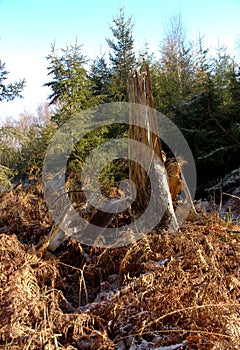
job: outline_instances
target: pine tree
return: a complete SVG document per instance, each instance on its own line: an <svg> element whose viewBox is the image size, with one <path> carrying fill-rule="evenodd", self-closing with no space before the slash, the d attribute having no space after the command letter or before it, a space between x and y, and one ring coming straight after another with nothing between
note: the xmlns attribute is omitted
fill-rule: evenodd
<svg viewBox="0 0 240 350"><path fill-rule="evenodd" d="M52 46L51 54L46 57L50 63L48 68L49 72L48 75L52 76L52 80L44 85L51 88L52 93L49 97L50 101L50 105L56 105L56 111L53 116L52 119L60 126L72 116L77 113L92 106L97 103L97 98L93 99L92 88L92 84L89 78L86 67L86 60L81 51L81 46L76 45L68 47L65 49L61 49L61 55L58 54L54 46Z"/></svg>
<svg viewBox="0 0 240 350"><path fill-rule="evenodd" d="M26 81L24 79L17 82L5 84L5 80L7 80L7 75L8 77L9 72L5 70L5 63L3 63L0 59L0 102L4 100L9 101L13 100L17 97L22 97L22 95L21 94L25 86Z"/></svg>
<svg viewBox="0 0 240 350"><path fill-rule="evenodd" d="M128 101L127 86L127 79L129 73L136 63L134 51L134 43L132 31L133 29L132 18L130 17L126 19L125 14L123 8L120 8L118 17L113 20L114 26L110 27L113 35L113 39L108 39L106 40L111 50L110 55L112 83L112 90L113 100L118 101Z"/></svg>
<svg viewBox="0 0 240 350"><path fill-rule="evenodd" d="M176 17L172 17L166 30L164 39L162 41L160 47L160 60L154 64L152 68L153 82L154 97L156 101L156 108L170 117L173 118L176 111L184 100L187 99L191 89L193 73L192 65L191 46L187 43L184 35L182 22L180 16Z"/></svg>
<svg viewBox="0 0 240 350"><path fill-rule="evenodd" d="M199 39L199 48L195 54L194 59L194 78L192 86L192 91L186 103L183 103L181 110L177 111L174 121L179 126L186 138L191 148L196 162L198 177L199 189L202 196L204 189L211 187L218 181L225 176L226 173L238 167L236 163L239 151L239 129L237 126L239 122L239 107L238 102L234 99L238 96L239 90L236 68L233 61L223 48L218 49L216 55L212 58L208 56L208 50L204 49L202 39Z"/></svg>
<svg viewBox="0 0 240 350"><path fill-rule="evenodd" d="M90 79L93 84L92 88L92 92L94 96L98 96L99 98L101 103L106 103L111 101L111 75L110 70L105 59L103 54L103 56L99 57L96 58L93 62L91 66L90 73Z"/></svg>

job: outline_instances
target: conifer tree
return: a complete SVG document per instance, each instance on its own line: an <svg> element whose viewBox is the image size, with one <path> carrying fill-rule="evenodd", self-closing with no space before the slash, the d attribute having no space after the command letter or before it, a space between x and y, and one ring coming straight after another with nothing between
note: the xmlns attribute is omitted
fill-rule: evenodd
<svg viewBox="0 0 240 350"><path fill-rule="evenodd" d="M111 31L113 35L113 39L106 39L110 49L110 55L112 84L112 90L113 100L118 101L128 101L127 88L127 80L129 72L134 66L136 62L134 51L134 42L132 33L133 29L132 18L130 17L126 19L124 9L120 8L118 17L113 20L114 25L110 27Z"/></svg>
<svg viewBox="0 0 240 350"><path fill-rule="evenodd" d="M22 97L22 95L21 94L24 88L26 83L25 79L18 81L20 82L8 83L6 85L5 80L6 80L9 73L9 72L5 70L5 63L3 63L0 59L0 102L6 100L4 101L9 101L13 100L17 97Z"/></svg>
<svg viewBox="0 0 240 350"><path fill-rule="evenodd" d="M97 57L93 62L91 66L90 73L90 79L93 83L92 90L93 95L99 97L101 103L111 102L111 77L110 70L105 59L103 54L103 56Z"/></svg>
<svg viewBox="0 0 240 350"><path fill-rule="evenodd" d="M193 72L192 67L191 47L186 41L180 16L175 16L170 19L163 39L160 45L160 60L154 64L152 68L153 82L154 97L156 101L156 108L170 117L174 117L176 110L187 97L191 90Z"/></svg>
<svg viewBox="0 0 240 350"><path fill-rule="evenodd" d="M51 88L52 92L49 97L50 101L50 105L56 105L56 110L52 118L56 122L59 127L73 115L81 111L90 107L96 103L96 99L93 98L92 89L92 84L87 73L86 64L86 60L81 51L81 46L76 45L68 47L65 49L61 49L61 53L60 56L53 45L52 48L51 53L46 57L50 63L48 68L49 72L48 75L52 77L52 80L44 85Z"/></svg>
<svg viewBox="0 0 240 350"><path fill-rule="evenodd" d="M218 49L216 54L213 58L208 56L208 50L204 49L202 40L200 38L199 43L199 48L194 57L194 78L192 86L192 91L187 100L182 104L182 108L175 114L174 121L179 126L186 138L190 146L195 158L197 168L199 187L200 192L214 185L218 181L225 176L226 173L238 167L236 163L237 155L239 152L239 108L235 99L238 94L239 88L235 64L224 48Z"/></svg>

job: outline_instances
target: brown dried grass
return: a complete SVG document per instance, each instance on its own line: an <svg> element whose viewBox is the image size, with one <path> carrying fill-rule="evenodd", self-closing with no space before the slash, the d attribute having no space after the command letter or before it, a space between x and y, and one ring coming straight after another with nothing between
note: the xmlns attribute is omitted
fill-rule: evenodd
<svg viewBox="0 0 240 350"><path fill-rule="evenodd" d="M240 247L239 228L229 228L214 215L207 216L200 223L187 223L177 235L170 235L165 231L160 236L153 232L131 246L117 249L104 249L83 247L77 242L71 240L55 253L38 257L33 246L51 225L51 219L46 216L46 209L39 193L12 193L1 199L0 232L0 304L0 349L131 349L155 349L180 343L184 349L238 349L240 341L240 310L239 306L240 288ZM16 210L19 215L15 220Z"/></svg>

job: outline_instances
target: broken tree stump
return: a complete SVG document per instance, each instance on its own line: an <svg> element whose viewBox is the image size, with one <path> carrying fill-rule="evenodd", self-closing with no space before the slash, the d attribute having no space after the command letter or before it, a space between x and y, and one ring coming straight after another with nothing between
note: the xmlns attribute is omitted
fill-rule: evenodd
<svg viewBox="0 0 240 350"><path fill-rule="evenodd" d="M122 198L112 198L107 202L103 203L93 214L89 221L79 221L74 208L67 199L63 201L66 205L60 205L61 210L56 221L56 225L45 239L36 246L37 253L42 253L46 250L54 251L70 236L88 245L98 244L100 237L105 235L106 229L119 212L124 211L130 202L132 205L132 212L138 216L137 209L144 209L146 214L145 220L134 220L131 230L134 231L133 238L137 240L141 235L154 229L167 229L171 231L179 230L179 226L190 211L196 216L196 212L192 202L191 196L180 166L175 158L166 160L158 132L158 126L156 113L154 105L149 67L144 71L137 70L130 74L128 80L129 110L129 176L135 187L130 195ZM59 197L55 200L62 199L66 195L65 184L62 180L63 176L60 173L60 188L58 184L58 175L51 179L48 192L59 193ZM173 203L181 189L185 194L185 204L176 209ZM103 243L108 245L116 237L109 236L109 240ZM60 207L56 204L55 212ZM146 228L146 221L151 222Z"/></svg>
<svg viewBox="0 0 240 350"><path fill-rule="evenodd" d="M136 206L146 208L149 202L150 193L148 181L149 183L150 168L152 173L152 181L151 186L155 190L150 192L153 197L154 207L153 212L157 212L160 218L161 225L170 227L174 230L179 229L176 217L174 212L172 199L166 169L164 165L163 152L158 131L158 127L154 105L150 73L148 66L145 71L136 70L128 76L128 92L130 105L129 118L129 122L130 126L129 135L130 140L129 145L129 174L130 180L136 185L135 209L133 206L133 211L137 211ZM150 158L148 153L143 151L143 147L136 147L132 139L147 146L151 149L152 156ZM131 161L136 158L138 162ZM140 108L139 105L147 106ZM158 161L155 160L157 156Z"/></svg>

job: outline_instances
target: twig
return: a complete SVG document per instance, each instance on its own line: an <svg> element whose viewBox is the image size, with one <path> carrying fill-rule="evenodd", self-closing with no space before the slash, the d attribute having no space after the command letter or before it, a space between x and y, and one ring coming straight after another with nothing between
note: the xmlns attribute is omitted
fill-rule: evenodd
<svg viewBox="0 0 240 350"><path fill-rule="evenodd" d="M232 194L230 194L223 192L222 194L235 198L239 200L240 200L240 197Z"/></svg>

